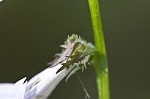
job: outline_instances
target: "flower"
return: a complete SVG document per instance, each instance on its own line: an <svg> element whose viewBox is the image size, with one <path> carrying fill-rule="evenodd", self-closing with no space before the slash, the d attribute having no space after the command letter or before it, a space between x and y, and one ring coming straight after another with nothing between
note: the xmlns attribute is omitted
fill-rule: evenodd
<svg viewBox="0 0 150 99"><path fill-rule="evenodd" d="M0 99L24 99L24 95L26 88L27 82L24 80L27 78L24 78L20 80L14 84L10 83L4 83L0 84Z"/></svg>
<svg viewBox="0 0 150 99"><path fill-rule="evenodd" d="M4 83L0 84L0 99L46 99L51 93L62 79L70 72L73 66L70 68L66 70L65 69L59 72L60 73L55 73L59 70L58 69L63 65L59 64L58 65L52 68L48 68L43 71L42 72L38 74L30 80L28 82L24 80L26 80L26 78L24 78L20 80L14 84L10 83Z"/></svg>
<svg viewBox="0 0 150 99"><path fill-rule="evenodd" d="M58 65L52 68L48 68L43 71L34 77L30 80L29 81L26 88L25 99L46 99L52 92L59 83L64 77L68 75L68 73L72 70L74 66L72 66L68 69L65 69L59 72L60 73L55 73L63 66L60 64L58 64Z"/></svg>
<svg viewBox="0 0 150 99"><path fill-rule="evenodd" d="M78 70L80 69L85 70L83 69L87 67L85 66L91 62L92 62L94 53L94 46L90 43L88 43L83 40L79 37L77 35L73 34L72 36L68 37L68 39L66 40L64 45L61 45L62 48L63 46L63 50L60 54L56 54L56 56L57 56L55 60L47 64L50 66L38 74L34 76L31 80L27 81L26 82L26 78L24 78L15 83L16 84L4 83L0 84L0 99L46 99L52 92L62 79L67 76L66 80L74 73Z"/></svg>

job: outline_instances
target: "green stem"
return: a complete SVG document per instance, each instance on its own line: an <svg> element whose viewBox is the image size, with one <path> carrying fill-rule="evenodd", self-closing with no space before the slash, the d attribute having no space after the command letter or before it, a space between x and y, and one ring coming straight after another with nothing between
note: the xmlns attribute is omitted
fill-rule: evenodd
<svg viewBox="0 0 150 99"><path fill-rule="evenodd" d="M109 92L109 83L108 70L107 57L106 53L104 37L103 34L102 23L100 15L99 4L98 0L88 0L89 4L89 5L91 16L93 29L95 42L96 47L95 60L94 59L95 63L95 69L97 77L96 76L97 81L98 93L99 99L110 99Z"/></svg>

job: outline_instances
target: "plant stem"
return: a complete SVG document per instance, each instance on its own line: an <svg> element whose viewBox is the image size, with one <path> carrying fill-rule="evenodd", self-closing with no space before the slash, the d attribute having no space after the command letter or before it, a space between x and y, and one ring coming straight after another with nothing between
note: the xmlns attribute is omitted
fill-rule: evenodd
<svg viewBox="0 0 150 99"><path fill-rule="evenodd" d="M94 38L96 47L95 60L94 59L95 63L95 69L97 77L96 78L97 82L98 92L99 99L110 99L109 92L109 85L108 68L107 57L106 53L104 37L103 33L101 17L100 16L99 4L98 0L88 0L91 16L93 29L94 34Z"/></svg>

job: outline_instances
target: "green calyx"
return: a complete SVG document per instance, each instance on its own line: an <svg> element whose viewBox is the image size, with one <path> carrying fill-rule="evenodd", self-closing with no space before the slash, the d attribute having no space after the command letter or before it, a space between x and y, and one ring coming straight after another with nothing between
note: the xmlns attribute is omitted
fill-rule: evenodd
<svg viewBox="0 0 150 99"><path fill-rule="evenodd" d="M66 68L67 70L71 65L75 65L77 69L78 67L79 69L82 68L86 67L86 65L91 63L93 61L95 48L92 44L87 42L84 40L80 38L81 37L75 34L73 34L69 37L68 35L68 39L63 43L65 44L60 46L64 49L63 50L60 54L57 54L58 57L56 58L54 62L51 62L54 64L48 63L51 64L53 67L55 63L56 66L59 62L60 63L63 65L57 72L57 73Z"/></svg>

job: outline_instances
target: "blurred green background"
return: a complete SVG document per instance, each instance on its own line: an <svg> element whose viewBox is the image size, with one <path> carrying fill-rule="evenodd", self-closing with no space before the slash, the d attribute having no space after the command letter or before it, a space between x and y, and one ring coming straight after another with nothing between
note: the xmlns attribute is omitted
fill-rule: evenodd
<svg viewBox="0 0 150 99"><path fill-rule="evenodd" d="M93 37L90 16L89 11L88 4L87 0L5 0L0 3L0 82L15 82L20 79L26 76L29 79L36 74L47 67L48 62L54 59L53 55L61 51L59 45L63 44L64 40L66 39L67 35L71 35L72 33L76 33L80 35L88 41L93 42ZM107 50L109 64L110 76L110 83L111 99L150 99L150 65L149 61L150 51L150 25L150 0L101 0L101 10ZM67 82L63 81L60 84L51 95L50 99L85 99L85 94L76 76L74 75ZM89 67L86 71L82 73L79 70L79 74L85 85L92 99L97 99L96 91L95 86L94 75L92 67Z"/></svg>

